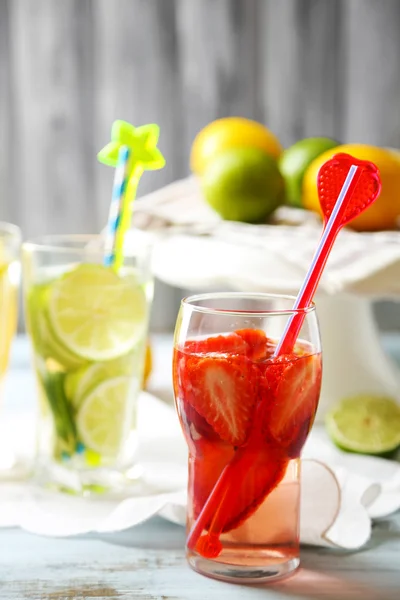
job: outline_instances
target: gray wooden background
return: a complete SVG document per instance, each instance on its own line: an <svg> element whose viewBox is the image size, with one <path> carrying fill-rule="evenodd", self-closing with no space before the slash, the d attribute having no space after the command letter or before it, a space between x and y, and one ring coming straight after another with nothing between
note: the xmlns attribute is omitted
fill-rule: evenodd
<svg viewBox="0 0 400 600"><path fill-rule="evenodd" d="M196 132L209 121L225 115L242 115L264 121L286 145L305 135L329 135L343 141L356 141L400 147L400 0L0 0L0 218L20 224L26 237L45 232L97 232L106 222L113 172L96 162L96 153L109 139L111 122L118 117L138 124L155 121L161 125L160 147L168 160L164 171L145 174L140 185L140 195L187 174L189 149ZM175 317L177 296L160 287L155 312L155 327L170 326ZM399 312L386 303L378 316L383 326L394 325Z"/></svg>

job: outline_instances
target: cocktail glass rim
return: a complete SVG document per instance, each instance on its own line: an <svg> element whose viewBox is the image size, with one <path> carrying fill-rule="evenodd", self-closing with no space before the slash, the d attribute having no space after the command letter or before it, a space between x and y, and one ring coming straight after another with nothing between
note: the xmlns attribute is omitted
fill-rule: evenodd
<svg viewBox="0 0 400 600"><path fill-rule="evenodd" d="M219 315L224 314L234 316L241 316L248 315L254 317L266 317L291 315L296 314L311 314L315 312L316 308L314 303L305 308L289 308L268 310L262 309L251 310L245 309L231 309L202 306L196 303L207 300L229 299L254 300L280 300L285 299L294 304L296 297L291 295L257 292L212 292L208 293L195 294L184 297L181 301L181 307L189 307L193 310L201 313L213 315Z"/></svg>
<svg viewBox="0 0 400 600"><path fill-rule="evenodd" d="M23 242L22 247L24 252L40 251L41 252L48 252L56 254L78 254L76 255L94 256L98 257L104 255L104 249L105 237L101 234L45 234L43 235L29 238ZM124 250L124 258L132 258L150 253L152 245L150 240L144 240L142 237L140 241L130 240Z"/></svg>

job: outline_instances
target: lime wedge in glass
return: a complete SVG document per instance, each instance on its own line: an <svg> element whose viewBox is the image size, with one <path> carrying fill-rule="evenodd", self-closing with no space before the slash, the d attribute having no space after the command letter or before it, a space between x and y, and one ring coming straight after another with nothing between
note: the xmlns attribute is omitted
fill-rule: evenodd
<svg viewBox="0 0 400 600"><path fill-rule="evenodd" d="M333 442L343 450L359 453L382 455L394 451L400 444L400 405L390 398L368 395L359 395L341 400L326 416L326 425L327 431Z"/></svg>
<svg viewBox="0 0 400 600"><path fill-rule="evenodd" d="M84 397L93 389L105 380L121 376L132 376L134 368L137 363L137 353L139 349L137 346L134 350L123 356L113 360L105 362L91 363L67 374L65 378L65 392L67 397L76 409L80 406Z"/></svg>
<svg viewBox="0 0 400 600"><path fill-rule="evenodd" d="M85 360L78 356L63 345L54 332L49 321L48 311L49 285L39 285L32 288L28 297L28 318L30 331L34 341L35 349L42 357L49 359L59 364L62 370L76 369L86 362Z"/></svg>
<svg viewBox="0 0 400 600"><path fill-rule="evenodd" d="M70 352L89 361L111 360L128 352L144 337L147 323L147 302L142 286L131 280L126 281L111 270L101 265L89 264L82 264L58 279L51 285L48 305L50 324L57 337Z"/></svg>
<svg viewBox="0 0 400 600"><path fill-rule="evenodd" d="M133 405L130 400L132 389L132 378L122 376L106 380L91 391L83 400L77 415L76 421L79 437L87 448L98 453L103 456L116 456L131 427L132 419Z"/></svg>

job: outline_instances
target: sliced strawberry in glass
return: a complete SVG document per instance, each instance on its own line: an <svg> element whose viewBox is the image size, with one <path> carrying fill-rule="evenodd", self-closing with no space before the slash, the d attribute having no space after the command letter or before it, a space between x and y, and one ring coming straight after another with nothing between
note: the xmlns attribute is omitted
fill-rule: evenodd
<svg viewBox="0 0 400 600"><path fill-rule="evenodd" d="M204 356L212 354L227 355L246 354L247 348L247 343L239 336L234 332L224 335L219 335L197 340L190 340L185 343L183 351L189 354L194 354Z"/></svg>
<svg viewBox="0 0 400 600"><path fill-rule="evenodd" d="M293 362L297 358L292 355L281 355L281 356L268 360L259 367L263 370L263 375L262 384L264 389L266 389L269 395L275 397L278 387L285 371Z"/></svg>
<svg viewBox="0 0 400 600"><path fill-rule="evenodd" d="M264 331L257 329L242 329L236 331L236 334L241 337L247 346L246 352L246 356L255 361L259 361L264 360L273 354L273 349Z"/></svg>
<svg viewBox="0 0 400 600"><path fill-rule="evenodd" d="M189 354L195 354L204 356L212 354L233 355L239 354L244 355L255 361L264 360L273 354L274 349L263 330L246 328L227 334L213 336L199 340L190 340L185 343L183 351Z"/></svg>
<svg viewBox="0 0 400 600"><path fill-rule="evenodd" d="M188 434L191 438L193 442L197 445L199 439L205 438L206 440L219 443L220 439L219 435L215 432L211 425L195 410L193 406L186 402L181 406L182 420Z"/></svg>
<svg viewBox="0 0 400 600"><path fill-rule="evenodd" d="M320 354L292 359L288 363L276 379L276 369L283 366L276 361L269 366L266 371L266 377L269 377L274 388L274 401L264 423L264 427L272 438L278 442L282 447L286 448L289 456L294 457L299 455L313 422L318 403L322 372Z"/></svg>
<svg viewBox="0 0 400 600"><path fill-rule="evenodd" d="M254 513L264 500L280 482L284 476L287 468L288 462L286 454L278 445L272 443L266 444L263 440L262 445L244 453L237 460L237 465L229 493L226 497L222 508L223 516L222 531L226 532L237 527ZM218 526L218 516L215 524Z"/></svg>
<svg viewBox="0 0 400 600"><path fill-rule="evenodd" d="M258 382L260 373L256 366L244 356L235 356L228 358L217 358L209 357L203 358L193 356L186 358L183 377L185 381L185 388L183 392L185 399L211 426L221 439L235 446L240 446L246 441L251 424L258 391Z"/></svg>
<svg viewBox="0 0 400 600"><path fill-rule="evenodd" d="M235 452L231 445L223 443L216 443L207 439L200 439L196 444L196 448L189 460L189 483L190 487L188 491L192 501L193 518L196 519L226 464L234 457Z"/></svg>
<svg viewBox="0 0 400 600"><path fill-rule="evenodd" d="M226 465L234 458L230 471L231 475L230 486L220 505L213 514L210 522L205 524L206 530L212 522L213 530L228 531L237 527L252 514L253 514L266 497L278 484L282 479L286 471L288 460L284 451L276 444L263 442L258 446L254 445L251 450L244 453L234 450L226 444L217 445L204 440L199 444L196 456L190 461L190 479L192 483L193 501L193 518L197 519L215 484Z"/></svg>
<svg viewBox="0 0 400 600"><path fill-rule="evenodd" d="M195 524L190 533L188 540L188 547L192 548L192 537L194 535L196 551L205 557L213 558L219 555L222 550L222 545L219 539L220 534L235 529L255 513L264 500L276 487L283 479L289 462L283 449L275 444L263 444L258 447L254 444L251 449L243 447L237 450L234 457L215 480L215 473L207 472L211 476L207 484L207 493L202 496L202 503L196 502L196 511L193 516L195 520ZM225 492L215 503L214 487L217 481L222 478L226 484ZM204 504L211 502L214 510L204 510ZM194 479L199 475L194 469L192 475ZM206 533L200 535L205 529ZM218 470L222 467L219 463ZM197 528L200 521L200 529ZM202 466L199 462L200 471Z"/></svg>
<svg viewBox="0 0 400 600"><path fill-rule="evenodd" d="M188 356L180 351L175 350L174 355L173 380L174 390L178 415L180 419L191 452L196 451L191 442L196 444L199 439L204 437L210 440L219 441L220 439L218 435L202 415L200 415L192 405L193 401L193 391L190 380L187 375L186 364L188 360Z"/></svg>

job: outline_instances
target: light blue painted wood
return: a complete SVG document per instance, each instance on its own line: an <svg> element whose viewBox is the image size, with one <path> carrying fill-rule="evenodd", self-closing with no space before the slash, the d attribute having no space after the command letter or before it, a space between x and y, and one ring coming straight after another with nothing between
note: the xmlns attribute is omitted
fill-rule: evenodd
<svg viewBox="0 0 400 600"><path fill-rule="evenodd" d="M184 556L184 532L182 528L156 518L141 526L117 535L93 538L87 536L73 539L52 539L33 536L18 530L0 530L0 598L6 600L92 598L131 598L177 600L202 600L216 598L223 600L263 599L282 600L289 598L294 600L307 599L346 600L358 598L366 600L398 600L400 587L400 517L390 523L384 521L375 531L369 548L359 553L341 553L328 550L303 549L302 554L302 567L296 575L278 584L251 587L225 584L197 575L187 567Z"/></svg>
<svg viewBox="0 0 400 600"><path fill-rule="evenodd" d="M189 569L184 558L184 529L158 518L125 532L111 535L84 536L67 539L53 539L31 535L17 529L0 529L0 600L82 600L91 598L114 600L139 598L145 600L286 600L398 600L400 596L400 514L375 525L370 544L360 552L343 552L326 549L302 548L301 569L292 577L278 584L252 586L230 585L200 576ZM27 405L30 394L20 392L33 382L29 370L29 351L25 337L20 337L15 341L8 394L16 410L33 409ZM385 345L393 355L399 357L400 341L391 336ZM166 346L166 336L154 339L156 351L160 344Z"/></svg>

